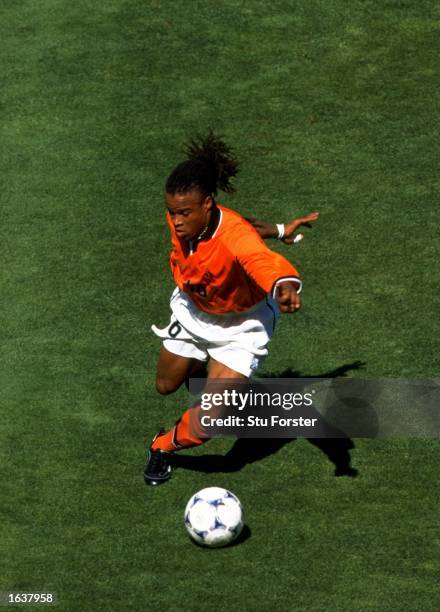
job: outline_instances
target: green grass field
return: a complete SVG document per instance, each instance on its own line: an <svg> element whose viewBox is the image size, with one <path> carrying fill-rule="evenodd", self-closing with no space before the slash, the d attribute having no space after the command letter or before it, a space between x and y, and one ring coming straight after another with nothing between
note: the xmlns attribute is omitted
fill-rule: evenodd
<svg viewBox="0 0 440 612"><path fill-rule="evenodd" d="M57 591L59 610L231 610L268 611L439 610L440 539L437 530L439 440L356 440L350 457L360 476L335 478L333 462L318 447L300 439L234 472L206 473L201 456L227 453L233 441L216 440L190 453L200 470L179 469L168 485L152 491L143 485L144 447L160 425L170 426L186 406L185 391L164 399L155 394L154 380L159 341L148 331L151 323L166 324L172 283L168 265L169 240L164 215L163 184L172 167L180 161L184 138L213 126L233 146L242 163L235 196L220 200L241 212L277 222L318 209L322 218L299 246L272 245L299 266L305 282L302 311L281 321L261 375L290 369L309 377L346 367L348 377L438 377L438 255L436 245L439 180L439 5L433 0L331 0L217 1L109 0L104 3L57 0L4 0L0 7L1 245L2 366L1 373L1 520L0 591ZM203 550L189 543L181 518L187 500L197 489L214 484L232 489L244 503L250 536L239 545L220 550Z"/></svg>

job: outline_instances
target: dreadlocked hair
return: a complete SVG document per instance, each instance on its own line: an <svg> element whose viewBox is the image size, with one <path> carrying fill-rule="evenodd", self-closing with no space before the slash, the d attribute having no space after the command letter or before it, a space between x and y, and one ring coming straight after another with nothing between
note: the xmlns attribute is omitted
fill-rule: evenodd
<svg viewBox="0 0 440 612"><path fill-rule="evenodd" d="M196 189L207 195L216 195L218 190L232 194L235 190L229 180L237 175L239 167L239 162L234 156L231 148L219 137L210 130L206 137L197 136L189 141L183 148L187 159L176 167L169 176L166 183L166 192L171 194L180 193L186 193Z"/></svg>

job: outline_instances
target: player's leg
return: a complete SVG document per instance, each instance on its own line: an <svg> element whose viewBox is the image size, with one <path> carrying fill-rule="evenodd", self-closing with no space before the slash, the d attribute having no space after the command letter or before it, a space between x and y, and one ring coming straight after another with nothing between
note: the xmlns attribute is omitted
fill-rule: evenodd
<svg viewBox="0 0 440 612"><path fill-rule="evenodd" d="M208 359L208 354L204 346L197 337L184 330L173 314L171 321L167 328L162 329L152 326L154 333L163 339L163 345L160 351L156 377L156 390L163 395L167 395L177 390L183 382L200 371ZM144 470L144 478L146 483L155 485L166 481L170 476L171 467L165 453L150 447L146 464ZM160 434L158 434L153 441L154 443Z"/></svg>
<svg viewBox="0 0 440 612"><path fill-rule="evenodd" d="M175 426L167 432L160 435L156 438L152 445L152 449L159 449L166 452L171 452L185 448L189 448L203 444L208 438L197 435L197 431L198 406L194 406L186 410ZM244 375L211 358L209 364L209 371L206 388L209 390L209 382L220 379L225 379L229 380L234 379L247 379ZM221 392L221 388L217 384L214 391Z"/></svg>
<svg viewBox="0 0 440 612"><path fill-rule="evenodd" d="M167 344L176 341L167 339L164 343L165 347L185 356L198 357L193 351L201 350L201 362L209 355L210 363L208 381L220 379L247 379L258 367L267 354L267 346L274 329L276 318L276 312L266 299L259 307L247 315L238 316L226 326L213 317L213 324L219 339L213 342L206 333L205 345L201 346L199 341L181 345L183 350L191 351L190 355L176 346L176 350ZM169 453L182 449L200 445L208 440L198 426L199 422L197 412L201 407L196 405L185 411L181 418L172 429L159 435L153 440L144 474L146 484L159 484L168 479L170 474ZM197 338L205 338L206 322L197 333ZM160 471L164 478L156 478ZM216 391L221 392L217 385ZM159 464L160 470L155 469Z"/></svg>
<svg viewBox="0 0 440 612"><path fill-rule="evenodd" d="M170 351L162 345L160 352L157 369L156 380L156 388L159 393L163 395L167 395L176 391L181 385L186 380L198 372L202 371L205 366L203 361L195 358L181 355Z"/></svg>
<svg viewBox="0 0 440 612"><path fill-rule="evenodd" d="M173 428L164 433L160 432L154 439L150 448L148 460L145 467L144 476L146 484L155 485L160 484L169 479L171 471L170 454L175 451L201 445L209 440L198 429L198 413L201 408L197 405L186 410ZM209 364L209 371L207 385L209 389L209 382L220 379L247 379L244 375L211 358ZM217 385L216 392L222 392Z"/></svg>

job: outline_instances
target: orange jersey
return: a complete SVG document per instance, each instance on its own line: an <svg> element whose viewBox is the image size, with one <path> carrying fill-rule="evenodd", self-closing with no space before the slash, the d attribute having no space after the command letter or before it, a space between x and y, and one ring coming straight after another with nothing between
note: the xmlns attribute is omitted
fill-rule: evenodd
<svg viewBox="0 0 440 612"><path fill-rule="evenodd" d="M285 258L269 249L254 228L239 214L223 206L217 205L221 212L218 227L209 239L198 242L196 250L192 253L190 243L177 237L169 216L167 216L171 231L173 249L171 253L170 260L173 277L179 289L186 293L199 309L210 314L223 314L248 310L263 299L267 293L271 292L276 282L284 278L291 280L297 279L300 286L299 273Z"/></svg>

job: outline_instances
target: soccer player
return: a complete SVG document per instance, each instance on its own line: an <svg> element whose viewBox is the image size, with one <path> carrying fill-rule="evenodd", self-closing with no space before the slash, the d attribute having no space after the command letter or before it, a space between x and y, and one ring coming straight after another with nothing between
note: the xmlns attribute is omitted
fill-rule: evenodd
<svg viewBox="0 0 440 612"><path fill-rule="evenodd" d="M202 362L208 362L208 379L248 379L268 354L267 346L274 331L278 313L294 313L301 307L300 294L302 286L298 270L283 257L268 248L261 237L279 237L291 241L298 226L317 219L317 212L296 221L297 225L283 236L286 226L275 226L256 220L247 221L237 213L215 201L219 189L227 193L235 191L230 181L238 173L238 163L228 146L211 132L206 137L190 141L185 149L187 158L172 171L166 183L167 218L172 238L171 268L176 287L170 302L172 312L170 324L164 329L151 328L163 341L157 369L156 388L163 395L171 393L200 368ZM189 424L194 414L189 408L169 431L158 433L152 441L144 471L145 484L158 485L168 480L171 472L170 453L202 444L208 440L199 436Z"/></svg>

